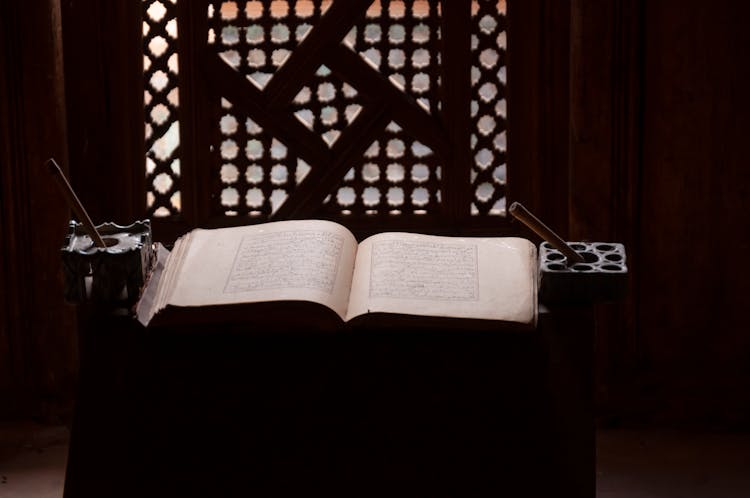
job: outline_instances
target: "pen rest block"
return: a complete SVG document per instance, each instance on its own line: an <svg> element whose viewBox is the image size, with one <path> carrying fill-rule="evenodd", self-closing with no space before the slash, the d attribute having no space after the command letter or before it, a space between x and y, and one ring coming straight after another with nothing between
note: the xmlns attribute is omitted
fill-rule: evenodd
<svg viewBox="0 0 750 498"><path fill-rule="evenodd" d="M539 249L539 266L540 276L539 295L540 301L547 304L558 303L573 303L616 300L623 298L627 290L627 274L626 253L623 244L607 242L569 242L570 246L585 258L585 263L567 265L567 258L559 251L547 242L542 242Z"/></svg>
<svg viewBox="0 0 750 498"><path fill-rule="evenodd" d="M111 222L98 225L97 229L107 245L105 248L97 247L84 229L83 224L71 221L61 252L64 276L64 299L71 303L78 304L90 301L128 306L135 303L154 259L150 220L143 220L124 227Z"/></svg>

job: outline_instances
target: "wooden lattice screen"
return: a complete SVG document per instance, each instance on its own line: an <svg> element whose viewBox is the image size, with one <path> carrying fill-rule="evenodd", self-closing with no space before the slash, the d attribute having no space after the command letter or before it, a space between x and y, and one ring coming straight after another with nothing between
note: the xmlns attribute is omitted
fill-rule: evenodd
<svg viewBox="0 0 750 498"><path fill-rule="evenodd" d="M505 216L507 188L506 53L506 0L301 0L188 2L184 0L143 0L146 136L147 214L158 219L181 219L191 210L194 223L214 225L258 222L295 217L326 218L365 228L454 226L459 223L494 226Z"/></svg>
<svg viewBox="0 0 750 498"><path fill-rule="evenodd" d="M147 195L148 215L157 217L176 216L180 214L181 206L179 145L180 141L179 128L178 43L177 22L175 2L144 1L144 20L143 24L145 89L144 90L145 116L146 172L148 188Z"/></svg>

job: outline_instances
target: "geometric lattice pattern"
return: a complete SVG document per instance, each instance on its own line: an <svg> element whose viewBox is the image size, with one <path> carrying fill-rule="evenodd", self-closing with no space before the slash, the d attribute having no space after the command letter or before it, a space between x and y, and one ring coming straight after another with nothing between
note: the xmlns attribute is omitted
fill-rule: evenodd
<svg viewBox="0 0 750 498"><path fill-rule="evenodd" d="M352 29L344 40L344 44L357 53L372 67L382 74L397 88L413 98L428 113L439 113L439 68L440 18L440 3L423 0L382 0L373 2L367 11L366 18ZM430 148L418 142L396 123L391 121L380 137L371 144L361 161L349 170L341 183L327 200L325 211L330 214L339 213L345 216L352 214L426 214L437 210L440 199L440 161Z"/></svg>
<svg viewBox="0 0 750 498"><path fill-rule="evenodd" d="M307 35L331 5L331 1L211 1L208 10L208 42L226 63L258 88L263 89L276 71L285 63L291 53ZM264 130L230 103L227 99L222 99L222 117L218 125L221 131L222 143L213 149L220 157L218 173L222 187L220 198L213 211L231 216L242 215L266 218L275 211L310 170L310 166L292 154L282 142ZM333 145L343 129L353 120L361 109L355 89L335 78L325 66L320 66L312 81L300 90L289 109L301 123L322 138L329 146Z"/></svg>
<svg viewBox="0 0 750 498"><path fill-rule="evenodd" d="M219 212L229 216L245 216L266 218L282 204L296 185L302 181L311 168L308 164L294 156L293 152L225 99L222 99L222 115L218 125L221 132L221 143L213 146L221 156L220 178L222 189L219 201Z"/></svg>
<svg viewBox="0 0 750 498"><path fill-rule="evenodd" d="M505 215L506 205L505 199L507 144L506 61L506 5L504 0L473 0L472 5L472 56L471 80L473 93L471 105L471 113L473 125L472 142L473 167L471 174L472 191L474 197L471 209L472 215Z"/></svg>
<svg viewBox="0 0 750 498"><path fill-rule="evenodd" d="M415 140L408 138L400 126L392 121L380 137L372 143L365 153L361 163L348 171L341 184L327 200L326 211L331 214L339 213L345 216L353 214L373 215L386 213L391 215L408 214L422 215L438 210L440 199L440 168L437 157L431 149Z"/></svg>
<svg viewBox="0 0 750 498"><path fill-rule="evenodd" d="M441 68L443 5L450 0L227 0L209 0L206 15L208 33L197 34L209 45L209 61L220 76L212 75L210 106L217 122L211 123L209 161L214 189L212 214L247 217L256 222L268 219L289 198L299 192L297 199L328 217L441 214L441 171L444 166L446 117L442 113ZM471 0L471 84L470 121L471 143L470 200L464 212L473 216L505 216L506 195L507 132L506 99L506 0ZM179 108L176 0L143 0L148 206L151 216L168 216L180 213ZM400 107L400 112L376 110L383 104ZM415 134L436 148L436 152L416 138ZM285 68L291 58L300 64ZM300 48L308 36L314 39ZM302 185L306 178L318 179ZM338 14L326 16L331 8ZM315 29L322 22L327 28Z"/></svg>
<svg viewBox="0 0 750 498"><path fill-rule="evenodd" d="M440 3L426 0L380 0L372 3L363 22L357 24L348 35L344 43L358 53L365 60L391 81L395 86L411 96L429 112L437 112L439 108L439 81Z"/></svg>
<svg viewBox="0 0 750 498"><path fill-rule="evenodd" d="M439 73L440 9L438 3L425 0L381 0L371 4L363 21L356 23L343 42L387 78L393 85L413 98L428 112L439 112ZM438 159L431 149L415 140L395 123L391 123L369 147L363 157L353 163L345 177L324 203L323 210L330 216L355 214L398 213L424 214L435 210L440 199ZM271 2L213 1L208 8L208 42L227 64L262 90L331 5L330 1L279 0ZM309 170L309 166L289 152L283 157L273 157L274 148L287 150L281 141L263 132L254 124L254 136L241 129L228 136L227 126L221 126L223 142L213 153L222 155L219 163L222 192L218 212L230 215L241 214L260 216L274 212ZM288 109L305 127L321 138L328 147L332 147L344 129L356 119L364 106L356 88L337 78L325 65L320 65L314 76L295 96ZM232 117L222 116L223 125L235 118L239 122L248 119L235 111ZM249 142L252 146L254 158L245 154ZM235 155L227 149L240 151Z"/></svg>
<svg viewBox="0 0 750 498"><path fill-rule="evenodd" d="M330 0L267 1L255 0L251 1L211 1L208 8L208 43L212 45L226 63L239 72L259 88L263 89L276 70L284 64L291 53L307 35L331 4Z"/></svg>
<svg viewBox="0 0 750 498"><path fill-rule="evenodd" d="M291 105L290 110L298 120L317 135L322 137L325 143L330 147L335 143L344 128L351 124L362 109L362 103L356 89L334 76L328 68L323 65L318 68L312 80L299 91Z"/></svg>
<svg viewBox="0 0 750 498"><path fill-rule="evenodd" d="M144 95L145 117L146 171L147 199L146 197L147 216L162 217L179 214L181 207L179 183L180 175L178 110L179 106L176 0L143 0L143 16L144 76L145 82Z"/></svg>

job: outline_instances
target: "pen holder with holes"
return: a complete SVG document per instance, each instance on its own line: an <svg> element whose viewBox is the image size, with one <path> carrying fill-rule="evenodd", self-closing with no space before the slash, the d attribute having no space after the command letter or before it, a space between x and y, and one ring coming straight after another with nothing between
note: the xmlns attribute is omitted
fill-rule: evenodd
<svg viewBox="0 0 750 498"><path fill-rule="evenodd" d="M627 290L627 276L626 253L623 244L606 242L570 242L569 245L584 258L585 262L569 265L564 255L547 242L540 244L539 257L540 280L539 291L540 301L546 304L591 302L598 301L610 301L623 298Z"/></svg>
<svg viewBox="0 0 750 498"><path fill-rule="evenodd" d="M105 223L96 227L107 247L97 247L83 228L83 224L71 221L61 252L64 272L64 291L66 301L77 304L89 301L127 306L132 305L138 298L140 289L143 285L154 258L150 220L143 220L127 226L122 226L112 223Z"/></svg>

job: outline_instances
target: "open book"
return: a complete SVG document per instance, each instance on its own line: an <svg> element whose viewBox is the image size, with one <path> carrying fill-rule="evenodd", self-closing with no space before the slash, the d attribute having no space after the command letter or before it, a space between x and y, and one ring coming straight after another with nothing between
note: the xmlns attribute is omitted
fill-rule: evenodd
<svg viewBox="0 0 750 498"><path fill-rule="evenodd" d="M358 243L351 232L337 223L318 220L296 220L209 230L195 229L178 240L164 261L165 250L136 307L138 318L143 324L222 319L213 311L219 311L232 319L260 317L273 309L276 317L311 321L306 313L314 309L323 311L340 323L375 316L468 319L528 327L535 325L537 312L537 265L536 248L530 241L520 238L458 238L393 232L374 235ZM285 308L295 303L302 304L302 308Z"/></svg>

